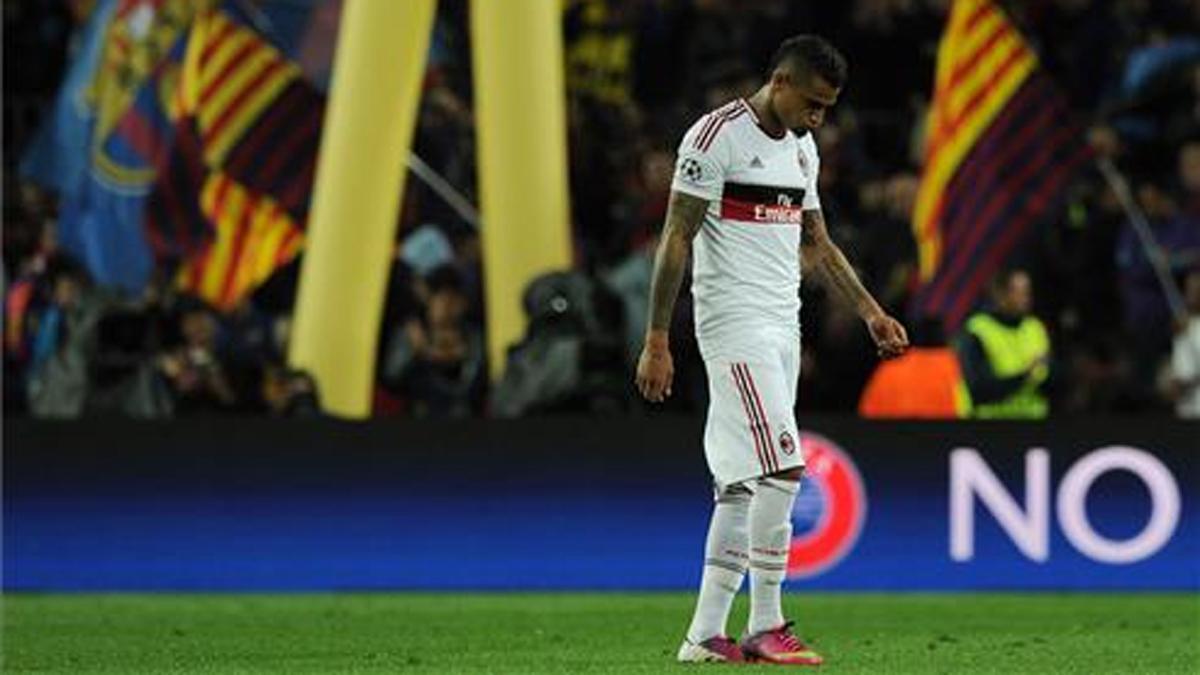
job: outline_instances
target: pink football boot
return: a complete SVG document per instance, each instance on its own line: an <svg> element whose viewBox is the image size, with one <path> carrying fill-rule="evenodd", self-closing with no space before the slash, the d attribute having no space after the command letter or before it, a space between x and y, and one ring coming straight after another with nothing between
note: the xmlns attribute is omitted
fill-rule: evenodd
<svg viewBox="0 0 1200 675"><path fill-rule="evenodd" d="M676 659L680 662L733 662L740 663L745 661L742 651L733 640L725 636L717 636L707 639L697 644L685 639L678 652Z"/></svg>
<svg viewBox="0 0 1200 675"><path fill-rule="evenodd" d="M740 645L746 661L772 663L782 665L794 665L817 666L823 664L823 658L807 646L791 632L792 621L779 627L753 634L742 639Z"/></svg>

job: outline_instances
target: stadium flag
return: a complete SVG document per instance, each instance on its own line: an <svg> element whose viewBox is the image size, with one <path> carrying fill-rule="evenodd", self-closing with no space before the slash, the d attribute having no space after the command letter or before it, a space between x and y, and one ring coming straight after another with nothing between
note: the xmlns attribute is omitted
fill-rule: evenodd
<svg viewBox="0 0 1200 675"><path fill-rule="evenodd" d="M87 97L99 65L107 30L117 4L116 0L104 0L91 14L78 34L78 45L49 114L39 128L21 159L19 170L21 177L60 195L71 194L84 179L88 169L88 157L93 109Z"/></svg>
<svg viewBox="0 0 1200 675"><path fill-rule="evenodd" d="M957 329L980 293L1028 231L1053 210L1076 171L1090 155L1081 128L1072 122L1065 98L1039 66L1038 58L1001 9L992 0L954 0L938 51L935 87L927 128L924 167L913 218L914 235L918 246L920 282L914 304L915 313L942 316L949 330Z"/></svg>
<svg viewBox="0 0 1200 675"><path fill-rule="evenodd" d="M193 23L176 98L177 117L174 147L163 163L146 214L146 232L157 259L176 268L177 285L222 309L230 309L300 251L303 243L302 229L307 217L324 106L323 97L303 78L299 68L259 34L248 18L232 3L201 13Z"/></svg>
<svg viewBox="0 0 1200 675"><path fill-rule="evenodd" d="M171 144L171 124L166 105L182 58L189 23L202 3L195 0L118 0L106 2L93 14L82 47L64 82L49 134L53 140L32 150L25 163L25 174L60 194L59 238L64 248L82 261L97 282L134 292L141 290L152 274L153 261L143 233L142 218L145 202L155 176L155 164ZM49 180L45 172L57 172L57 176Z"/></svg>

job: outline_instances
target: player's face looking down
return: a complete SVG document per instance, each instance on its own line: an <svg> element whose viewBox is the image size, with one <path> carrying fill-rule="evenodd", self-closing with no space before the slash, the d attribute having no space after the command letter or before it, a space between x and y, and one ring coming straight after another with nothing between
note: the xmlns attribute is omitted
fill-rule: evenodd
<svg viewBox="0 0 1200 675"><path fill-rule="evenodd" d="M771 80L772 104L775 115L788 128L798 131L812 131L820 127L828 110L836 104L840 90L832 85L819 75L798 73L793 70L781 68L775 71Z"/></svg>

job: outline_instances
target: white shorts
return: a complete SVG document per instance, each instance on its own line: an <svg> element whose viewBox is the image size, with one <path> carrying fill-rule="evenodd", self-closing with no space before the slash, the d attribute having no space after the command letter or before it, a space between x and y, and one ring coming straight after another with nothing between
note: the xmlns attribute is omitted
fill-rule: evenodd
<svg viewBox="0 0 1200 675"><path fill-rule="evenodd" d="M751 350L742 350L743 357L731 356L706 359L710 400L704 438L705 453L709 467L719 488L805 465L799 446L799 438L794 409L800 365L800 340L775 341L771 340Z"/></svg>

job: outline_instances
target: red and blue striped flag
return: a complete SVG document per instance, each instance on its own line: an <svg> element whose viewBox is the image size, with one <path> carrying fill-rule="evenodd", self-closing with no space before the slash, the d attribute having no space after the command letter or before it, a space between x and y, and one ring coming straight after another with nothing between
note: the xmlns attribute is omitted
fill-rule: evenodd
<svg viewBox="0 0 1200 675"><path fill-rule="evenodd" d="M159 179L147 210L147 234L157 258L175 264L178 285L222 309L231 308L301 250L312 187L325 98L303 79L300 69L257 32L251 22L228 6L200 13L193 22L174 106L177 117L173 150L159 168Z"/></svg>
<svg viewBox="0 0 1200 675"><path fill-rule="evenodd" d="M1033 226L1051 214L1074 175L1090 155L1082 130L1072 119L1064 97L1040 67L1038 58L1001 9L991 0L954 0L938 53L935 89L928 123L924 166L913 219L914 235L918 246L920 282L913 308L917 314L942 316L949 330L957 328L974 305L980 293Z"/></svg>

